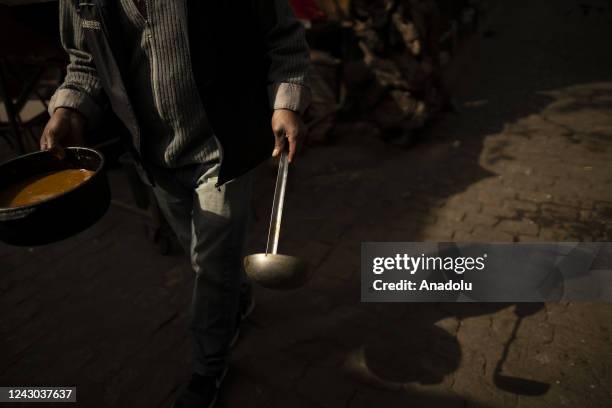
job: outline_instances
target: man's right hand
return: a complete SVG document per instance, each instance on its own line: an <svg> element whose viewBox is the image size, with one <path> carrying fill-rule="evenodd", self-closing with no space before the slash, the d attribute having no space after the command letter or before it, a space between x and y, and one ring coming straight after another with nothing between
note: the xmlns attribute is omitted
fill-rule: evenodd
<svg viewBox="0 0 612 408"><path fill-rule="evenodd" d="M40 146L41 150L50 150L63 159L64 155L63 147L72 146L84 146L84 133L86 125L86 117L74 109L60 107L55 110L44 130L40 140Z"/></svg>

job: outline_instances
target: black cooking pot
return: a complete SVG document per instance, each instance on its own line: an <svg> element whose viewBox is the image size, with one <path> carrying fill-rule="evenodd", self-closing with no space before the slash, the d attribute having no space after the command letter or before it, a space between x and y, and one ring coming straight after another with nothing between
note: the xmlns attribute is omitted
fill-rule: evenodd
<svg viewBox="0 0 612 408"><path fill-rule="evenodd" d="M87 169L95 172L90 178L70 191L30 205L11 208L0 208L0 241L17 246L31 246L47 244L64 239L82 231L92 225L104 215L110 204L110 191L107 176L104 169L104 157L100 152L88 148L73 147L65 149L65 158L60 160L52 153L44 151L28 154L9 161L0 165L0 190L9 185L39 174L68 169Z"/></svg>

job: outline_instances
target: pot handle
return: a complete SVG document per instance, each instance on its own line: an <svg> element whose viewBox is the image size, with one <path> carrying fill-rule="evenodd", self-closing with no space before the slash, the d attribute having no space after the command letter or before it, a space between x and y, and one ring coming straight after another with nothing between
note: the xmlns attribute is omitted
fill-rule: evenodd
<svg viewBox="0 0 612 408"><path fill-rule="evenodd" d="M0 210L0 222L17 220L24 218L28 216L36 211L36 207L28 207L30 208L19 209L17 208Z"/></svg>

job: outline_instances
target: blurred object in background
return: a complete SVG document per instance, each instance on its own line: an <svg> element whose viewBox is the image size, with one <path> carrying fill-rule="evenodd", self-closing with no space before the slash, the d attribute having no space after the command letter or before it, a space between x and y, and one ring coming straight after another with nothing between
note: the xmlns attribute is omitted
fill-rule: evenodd
<svg viewBox="0 0 612 408"><path fill-rule="evenodd" d="M48 119L47 108L47 101L62 79L66 63L66 58L59 39L57 2L29 1L1 1L0 6L0 99L2 106L0 110L0 160L38 149L38 137Z"/></svg>
<svg viewBox="0 0 612 408"><path fill-rule="evenodd" d="M312 104L306 116L306 121L308 128L307 140L309 144L316 144L325 143L334 126L336 115L343 104L342 96L347 93L339 88L343 86L341 75L341 60L324 51L311 50L312 70L310 80L312 95Z"/></svg>
<svg viewBox="0 0 612 408"><path fill-rule="evenodd" d="M339 14L334 2L317 2L313 0L290 0L296 15L304 24L307 29L307 39L311 48L311 62L310 83L312 94L312 103L305 115L305 122L308 128L307 145L327 143L336 121L336 115L343 105L343 96L347 93L343 91L344 83L342 76L342 58L347 57L344 51L346 36L338 19Z"/></svg>
<svg viewBox="0 0 612 408"><path fill-rule="evenodd" d="M350 11L350 0L316 0L319 7L326 15L329 19L339 21L345 19L349 15Z"/></svg>
<svg viewBox="0 0 612 408"><path fill-rule="evenodd" d="M321 9L315 0L290 0L291 5L297 18L303 21L323 20L327 17L325 12Z"/></svg>
<svg viewBox="0 0 612 408"><path fill-rule="evenodd" d="M443 80L443 68L450 63L462 36L476 31L479 17L486 9L486 0L355 0L351 1L325 0L292 0L296 13L306 24L313 62L311 77L313 100L307 115L310 131L309 144L326 142L340 111L348 119L358 117L372 121L379 127L387 141L401 145L411 145L420 131L440 113L452 109L449 94Z"/></svg>

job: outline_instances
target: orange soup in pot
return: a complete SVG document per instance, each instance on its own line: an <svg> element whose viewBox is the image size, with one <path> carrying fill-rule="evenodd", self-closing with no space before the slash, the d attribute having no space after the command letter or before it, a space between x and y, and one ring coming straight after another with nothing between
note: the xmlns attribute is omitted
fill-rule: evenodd
<svg viewBox="0 0 612 408"><path fill-rule="evenodd" d="M67 169L33 176L5 187L0 190L0 208L11 208L30 205L64 193L73 189L87 180L95 173L85 169Z"/></svg>

